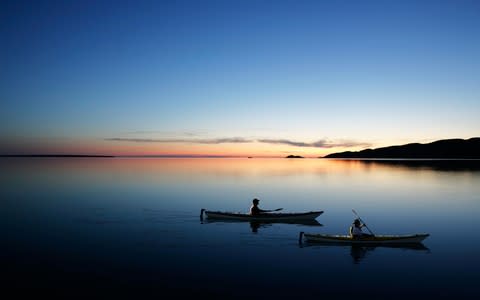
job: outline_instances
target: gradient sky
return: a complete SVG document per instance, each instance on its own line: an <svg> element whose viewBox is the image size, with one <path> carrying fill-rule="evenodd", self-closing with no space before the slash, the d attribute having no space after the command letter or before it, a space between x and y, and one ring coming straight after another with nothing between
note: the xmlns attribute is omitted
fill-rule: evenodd
<svg viewBox="0 0 480 300"><path fill-rule="evenodd" d="M480 1L200 1L0 1L0 154L30 153L139 154L283 156L293 154L315 157L334 152L450 138L468 138L480 135Z"/></svg>

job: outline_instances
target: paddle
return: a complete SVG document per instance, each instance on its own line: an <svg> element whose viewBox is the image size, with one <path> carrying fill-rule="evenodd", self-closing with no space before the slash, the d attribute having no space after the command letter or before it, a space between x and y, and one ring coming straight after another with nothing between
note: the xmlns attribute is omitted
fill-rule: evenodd
<svg viewBox="0 0 480 300"><path fill-rule="evenodd" d="M279 209L269 210L265 210L262 212L273 212L283 210L283 208L277 208Z"/></svg>
<svg viewBox="0 0 480 300"><path fill-rule="evenodd" d="M363 225L367 228L370 233L370 234L374 235L372 231L368 228L368 226L364 224L364 222L353 208L352 211L357 217Z"/></svg>

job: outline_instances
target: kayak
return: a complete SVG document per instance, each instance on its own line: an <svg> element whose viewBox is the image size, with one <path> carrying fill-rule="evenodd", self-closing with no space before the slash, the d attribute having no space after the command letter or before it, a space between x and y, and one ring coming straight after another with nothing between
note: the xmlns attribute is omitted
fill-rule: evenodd
<svg viewBox="0 0 480 300"><path fill-rule="evenodd" d="M301 242L303 236L307 242L327 243L346 244L356 244L360 245L365 244L409 244L420 243L430 235L428 234L397 235L376 235L372 237L360 238L353 238L348 235L340 235L318 234L311 234L300 232L299 241Z"/></svg>
<svg viewBox="0 0 480 300"><path fill-rule="evenodd" d="M293 221L312 220L316 218L324 212L322 211L314 211L299 213L264 213L257 215L251 215L248 213L231 212L211 211L203 209L202 208L200 217L203 219L203 214L205 214L208 219L235 220L271 222L282 221Z"/></svg>
<svg viewBox="0 0 480 300"><path fill-rule="evenodd" d="M310 226L316 226L320 227L324 225L320 223L315 219L309 219L287 220L252 220L230 219L221 219L209 218L207 219L201 219L202 224L223 223L236 223L241 222L250 223L251 227L258 227L264 225L275 223L292 224Z"/></svg>

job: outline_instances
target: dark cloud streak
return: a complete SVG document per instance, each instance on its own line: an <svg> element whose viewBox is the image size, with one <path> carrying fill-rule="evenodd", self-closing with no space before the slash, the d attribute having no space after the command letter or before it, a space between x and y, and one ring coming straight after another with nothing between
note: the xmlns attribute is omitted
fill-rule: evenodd
<svg viewBox="0 0 480 300"><path fill-rule="evenodd" d="M366 143L351 141L347 141L333 142L326 140L319 140L313 143L297 142L289 140L283 139L260 139L259 142L273 144L282 144L294 146L299 147L306 147L323 148L346 147L366 146L367 148L371 144Z"/></svg>
<svg viewBox="0 0 480 300"><path fill-rule="evenodd" d="M207 139L159 139L137 138L107 138L104 140L109 141L128 142L147 143L184 143L207 144L211 144L234 143L250 143L255 141L242 138L236 138L229 138Z"/></svg>
<svg viewBox="0 0 480 300"><path fill-rule="evenodd" d="M258 142L272 144L284 144L299 147L312 147L312 145L308 143L300 142L296 142L284 139L259 139Z"/></svg>
<svg viewBox="0 0 480 300"><path fill-rule="evenodd" d="M236 143L251 143L255 142L271 144L280 144L298 147L327 148L342 147L356 147L360 146L367 147L371 146L371 144L353 141L340 141L334 142L326 140L325 139L310 143L293 141L285 139L249 139L238 137L232 138L203 139L160 139L138 138L106 138L105 141L131 142L144 143L181 143L204 144L213 144Z"/></svg>

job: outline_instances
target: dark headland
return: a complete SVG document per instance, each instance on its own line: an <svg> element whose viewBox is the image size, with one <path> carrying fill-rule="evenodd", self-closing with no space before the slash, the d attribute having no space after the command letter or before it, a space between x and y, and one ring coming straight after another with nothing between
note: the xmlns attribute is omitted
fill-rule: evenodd
<svg viewBox="0 0 480 300"><path fill-rule="evenodd" d="M480 140L479 136L474 138L466 139L450 139L440 140L430 143L425 144L417 143L413 143L402 145L385 147L373 149L367 149L353 152L349 151L330 154L323 158L371 158L424 159L480 159Z"/></svg>

